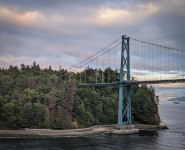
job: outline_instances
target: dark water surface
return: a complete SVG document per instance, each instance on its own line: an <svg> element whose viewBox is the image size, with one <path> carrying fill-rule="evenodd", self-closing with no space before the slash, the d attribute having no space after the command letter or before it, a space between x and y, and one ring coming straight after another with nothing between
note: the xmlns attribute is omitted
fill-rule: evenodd
<svg viewBox="0 0 185 150"><path fill-rule="evenodd" d="M25 138L15 139L17 138L4 139L0 138L0 149L5 150L17 149L17 150L21 149L32 150L32 149L37 150L43 150L48 149L48 150L71 149L97 149L97 150L101 149L105 150L114 149L137 150L185 150L185 103L175 104L171 102L164 102L159 104L160 115L162 120L170 129L158 131L156 134L146 135L137 135L139 134L125 136L121 135L117 136L118 135L102 135L91 137L66 138Z"/></svg>

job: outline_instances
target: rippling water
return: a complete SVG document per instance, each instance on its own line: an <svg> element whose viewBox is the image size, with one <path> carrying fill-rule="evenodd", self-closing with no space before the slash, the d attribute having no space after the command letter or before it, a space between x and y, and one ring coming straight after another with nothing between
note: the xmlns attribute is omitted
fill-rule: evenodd
<svg viewBox="0 0 185 150"><path fill-rule="evenodd" d="M185 103L175 104L171 102L164 102L159 104L160 115L163 122L168 125L169 129L167 130L158 131L156 134L148 135L136 135L138 134L132 135L123 136L111 135L105 135L90 137L66 138L48 138L17 139L13 138L7 139L0 139L0 149L4 150L13 149L25 149L29 150L33 149L40 150L49 149L53 150L66 149L97 149L97 150L101 149L105 150L114 149L139 150L144 150L142 149L149 150L185 150Z"/></svg>

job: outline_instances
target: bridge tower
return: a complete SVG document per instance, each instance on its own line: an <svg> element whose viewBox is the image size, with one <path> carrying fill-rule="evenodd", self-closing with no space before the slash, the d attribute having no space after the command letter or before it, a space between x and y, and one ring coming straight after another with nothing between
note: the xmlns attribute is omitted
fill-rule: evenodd
<svg viewBox="0 0 185 150"><path fill-rule="evenodd" d="M130 57L129 42L130 38L125 35L123 36L122 37L121 57L120 73L119 86L119 96L118 113L118 127L122 127L122 125L131 125L131 85L124 85L123 87L123 80L125 80L125 78L123 77L126 77L126 80L129 81L130 81Z"/></svg>

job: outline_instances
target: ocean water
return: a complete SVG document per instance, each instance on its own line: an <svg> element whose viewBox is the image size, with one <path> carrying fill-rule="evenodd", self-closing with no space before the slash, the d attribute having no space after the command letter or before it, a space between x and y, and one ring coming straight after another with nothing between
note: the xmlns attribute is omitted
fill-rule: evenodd
<svg viewBox="0 0 185 150"><path fill-rule="evenodd" d="M166 130L161 130L151 134L146 134L138 135L140 134L126 135L100 135L89 137L77 137L55 138L18 138L20 139L14 138L7 138L9 139L1 138L0 141L0 150L19 150L23 149L28 150L52 150L71 149L84 150L82 149L109 150L115 149L136 150L141 150L145 149L146 150L185 150L185 103L180 102L180 104L173 104L173 102L161 102L159 105L159 109L161 120L170 128Z"/></svg>

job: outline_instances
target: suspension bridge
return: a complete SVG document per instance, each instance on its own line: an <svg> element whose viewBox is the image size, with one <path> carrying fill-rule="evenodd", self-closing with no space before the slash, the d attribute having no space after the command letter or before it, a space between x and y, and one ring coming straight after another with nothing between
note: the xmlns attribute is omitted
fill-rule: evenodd
<svg viewBox="0 0 185 150"><path fill-rule="evenodd" d="M178 49L156 44L151 43L140 40L132 37L122 36L110 44L93 55L84 60L68 69L68 72L61 75L65 80L75 80L77 88L100 87L115 86L119 87L118 114L118 126L120 127L124 124L131 125L131 86L135 84L154 84L177 83L185 83L185 50ZM123 122L123 117L127 117L127 122Z"/></svg>

